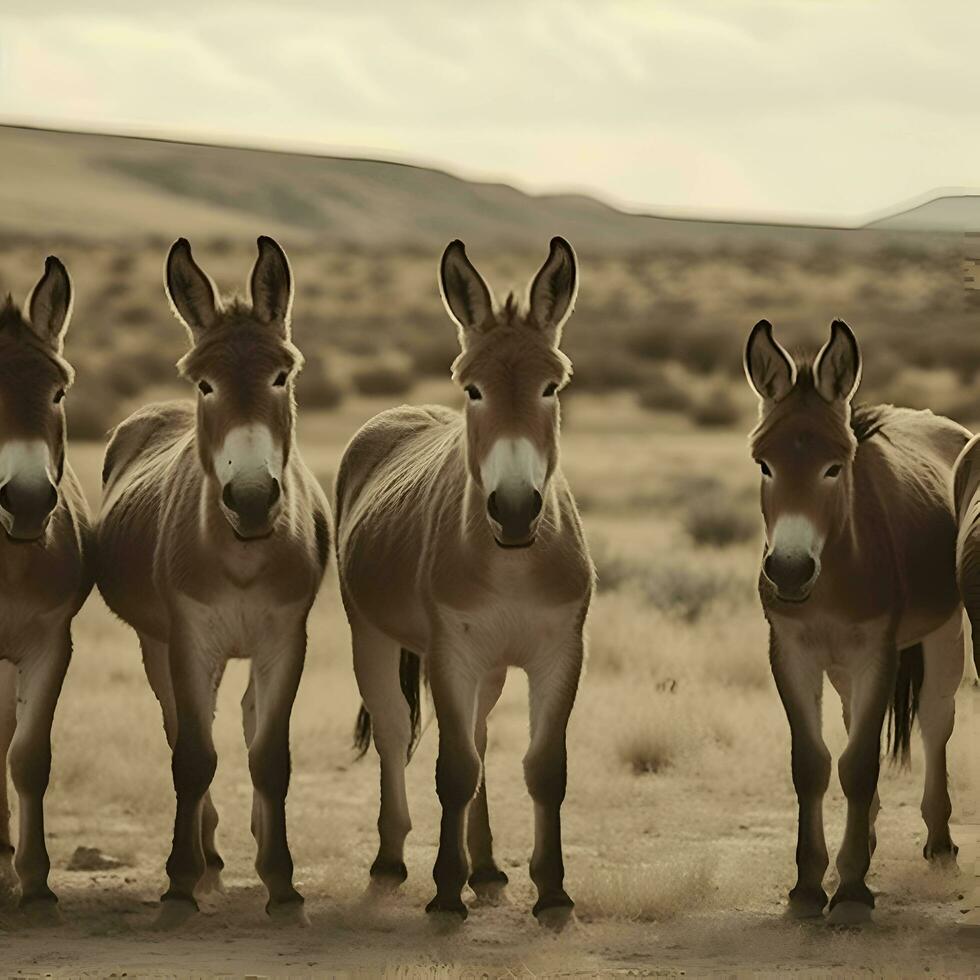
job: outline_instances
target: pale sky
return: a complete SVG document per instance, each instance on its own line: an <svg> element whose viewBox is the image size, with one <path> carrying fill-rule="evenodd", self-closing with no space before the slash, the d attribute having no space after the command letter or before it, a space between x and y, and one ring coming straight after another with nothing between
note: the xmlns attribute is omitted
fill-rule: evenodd
<svg viewBox="0 0 980 980"><path fill-rule="evenodd" d="M582 190L629 209L846 220L890 207L938 187L980 185L980 5L970 2L879 0L733 0L676 2L597 0L335 2L292 0L129 0L4 0L0 13L0 121L288 147L433 164L470 178L499 179L533 191Z"/></svg>

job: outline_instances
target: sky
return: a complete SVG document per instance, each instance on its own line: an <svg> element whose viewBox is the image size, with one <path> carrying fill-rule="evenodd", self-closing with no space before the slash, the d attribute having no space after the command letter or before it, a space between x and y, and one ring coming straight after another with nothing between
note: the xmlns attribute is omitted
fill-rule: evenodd
<svg viewBox="0 0 980 980"><path fill-rule="evenodd" d="M502 180L529 191L583 191L630 210L720 216L846 221L884 211L940 187L980 187L980 6L969 2L876 0L704 0L526 0L376 2L276 0L133 0L111 3L104 0L5 0L0 11L0 121L321 151L429 164L472 178Z"/></svg>

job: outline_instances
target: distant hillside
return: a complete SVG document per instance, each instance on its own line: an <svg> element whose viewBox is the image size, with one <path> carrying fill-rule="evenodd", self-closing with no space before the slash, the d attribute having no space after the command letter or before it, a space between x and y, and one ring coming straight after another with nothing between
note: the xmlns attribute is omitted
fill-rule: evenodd
<svg viewBox="0 0 980 980"><path fill-rule="evenodd" d="M660 218L626 214L589 197L573 195L532 196L505 185L468 181L437 170L393 163L0 126L0 150L4 179L0 184L0 235L103 241L175 237L250 238L261 232L280 236L293 245L315 243L383 248L406 247L438 248L455 236L482 248L522 247L561 232L583 252L615 252L664 247L702 249L729 242L742 246L771 241L783 247L831 241L836 245L873 245L883 240L879 234L818 228Z"/></svg>
<svg viewBox="0 0 980 980"><path fill-rule="evenodd" d="M884 231L958 233L973 231L980 232L980 193L964 191L952 193L944 193L867 223L864 228Z"/></svg>

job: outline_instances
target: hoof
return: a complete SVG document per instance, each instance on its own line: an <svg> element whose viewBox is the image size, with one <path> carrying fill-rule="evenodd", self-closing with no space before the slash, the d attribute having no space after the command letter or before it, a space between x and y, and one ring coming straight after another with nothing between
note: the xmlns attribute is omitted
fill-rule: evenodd
<svg viewBox="0 0 980 980"><path fill-rule="evenodd" d="M310 921L305 909L302 897L296 899L283 902L269 902L266 908L267 916L278 926L294 926L307 929L310 925Z"/></svg>
<svg viewBox="0 0 980 980"><path fill-rule="evenodd" d="M823 910L827 903L827 897L822 889L808 890L794 888L790 893L786 913L789 918L798 919L816 918L822 916Z"/></svg>
<svg viewBox="0 0 980 980"><path fill-rule="evenodd" d="M533 914L541 926L550 930L560 932L574 920L574 903L565 891L559 893L540 898L533 908Z"/></svg>
<svg viewBox="0 0 980 980"><path fill-rule="evenodd" d="M476 872L470 878L468 882L480 905L497 906L508 902L506 888L509 879L503 871L495 868Z"/></svg>
<svg viewBox="0 0 980 980"><path fill-rule="evenodd" d="M929 862L931 866L940 870L958 870L957 863L958 847L950 841L946 845L938 847L932 847L927 843L923 850L923 856Z"/></svg>
<svg viewBox="0 0 980 980"><path fill-rule="evenodd" d="M58 899L49 889L46 893L21 898L18 907L27 922L37 926L50 926L60 924L64 921L58 905Z"/></svg>
<svg viewBox="0 0 980 980"><path fill-rule="evenodd" d="M161 907L151 927L157 931L173 931L185 925L196 917L199 911L197 903L193 899L172 897L165 895L161 898Z"/></svg>
<svg viewBox="0 0 980 980"><path fill-rule="evenodd" d="M212 865L208 865L202 877L195 890L195 896L197 897L215 894L225 895L225 888L221 877L222 871L222 866Z"/></svg>
<svg viewBox="0 0 980 980"><path fill-rule="evenodd" d="M380 895L389 894L397 890L404 882L408 876L406 865L402 862L384 861L377 858L370 869L370 881L368 892Z"/></svg>
<svg viewBox="0 0 980 980"><path fill-rule="evenodd" d="M433 924L438 931L450 931L460 926L468 916L467 906L458 898L454 900L448 899L441 899L438 895L428 903L425 911L430 917Z"/></svg>
<svg viewBox="0 0 980 980"><path fill-rule="evenodd" d="M870 924L872 920L873 908L863 903L855 901L842 901L834 905L827 917L827 924L835 926L855 927Z"/></svg>

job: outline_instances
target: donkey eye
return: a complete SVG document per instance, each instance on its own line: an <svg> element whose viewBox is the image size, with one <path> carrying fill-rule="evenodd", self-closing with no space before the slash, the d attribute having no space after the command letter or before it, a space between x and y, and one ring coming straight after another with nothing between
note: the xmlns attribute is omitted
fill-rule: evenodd
<svg viewBox="0 0 980 980"><path fill-rule="evenodd" d="M553 382L547 385L544 390L542 397L546 398L551 397L555 395L558 389L557 383Z"/></svg>
<svg viewBox="0 0 980 980"><path fill-rule="evenodd" d="M768 464L764 461L758 461L763 476L768 477L772 477L772 472Z"/></svg>
<svg viewBox="0 0 980 980"><path fill-rule="evenodd" d="M833 464L824 472L824 477L828 479L834 479L838 477L842 470L842 464Z"/></svg>
<svg viewBox="0 0 980 980"><path fill-rule="evenodd" d="M59 388L55 394L53 400L55 404L60 403L65 397L67 391L63 388Z"/></svg>
<svg viewBox="0 0 980 980"><path fill-rule="evenodd" d="M198 387L202 394L207 395L213 392L212 386L205 380L201 380L198 384Z"/></svg>
<svg viewBox="0 0 980 980"><path fill-rule="evenodd" d="M481 400L483 396L479 389L474 385L470 384L470 385L465 386L464 390L471 401Z"/></svg>
<svg viewBox="0 0 980 980"><path fill-rule="evenodd" d="M288 372L283 371L278 374L273 383L273 386L280 387L285 386L288 376Z"/></svg>

